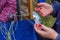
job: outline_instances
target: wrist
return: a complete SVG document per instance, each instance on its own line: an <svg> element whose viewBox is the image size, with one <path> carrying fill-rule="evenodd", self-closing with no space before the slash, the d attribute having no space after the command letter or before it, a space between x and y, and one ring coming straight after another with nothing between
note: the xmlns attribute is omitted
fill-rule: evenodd
<svg viewBox="0 0 60 40"><path fill-rule="evenodd" d="M58 35L58 33L56 33L53 37L52 39L55 40L56 40L56 39Z"/></svg>

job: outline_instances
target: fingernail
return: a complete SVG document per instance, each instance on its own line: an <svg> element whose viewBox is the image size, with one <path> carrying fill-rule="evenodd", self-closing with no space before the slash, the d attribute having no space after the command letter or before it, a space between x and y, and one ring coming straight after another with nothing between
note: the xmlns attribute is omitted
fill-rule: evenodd
<svg viewBox="0 0 60 40"><path fill-rule="evenodd" d="M38 27L42 27L42 24L39 24Z"/></svg>
<svg viewBox="0 0 60 40"><path fill-rule="evenodd" d="M40 9L42 9L41 7Z"/></svg>

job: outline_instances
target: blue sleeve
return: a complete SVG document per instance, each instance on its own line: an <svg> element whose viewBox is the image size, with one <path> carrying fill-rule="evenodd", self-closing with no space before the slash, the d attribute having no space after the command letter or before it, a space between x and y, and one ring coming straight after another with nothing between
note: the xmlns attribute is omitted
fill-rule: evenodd
<svg viewBox="0 0 60 40"><path fill-rule="evenodd" d="M56 40L60 40L60 35L59 33L56 39Z"/></svg>
<svg viewBox="0 0 60 40"><path fill-rule="evenodd" d="M53 10L52 15L53 17L57 17L58 12L60 9L60 3L56 1L54 1L52 5L53 6Z"/></svg>
<svg viewBox="0 0 60 40"><path fill-rule="evenodd" d="M60 18L59 14L60 16L60 12L59 10L58 17L57 19L59 20L57 21L55 27L56 25L56 32L59 33L56 39L56 40L60 40Z"/></svg>

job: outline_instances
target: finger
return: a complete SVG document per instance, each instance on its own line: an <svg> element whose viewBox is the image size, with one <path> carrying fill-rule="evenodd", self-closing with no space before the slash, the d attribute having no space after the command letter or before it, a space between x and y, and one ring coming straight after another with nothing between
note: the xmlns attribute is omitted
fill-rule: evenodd
<svg viewBox="0 0 60 40"><path fill-rule="evenodd" d="M49 28L44 25L40 23L39 25L35 24L34 27L35 29L39 30L43 29L45 31L49 31Z"/></svg>
<svg viewBox="0 0 60 40"><path fill-rule="evenodd" d="M42 7L41 8L39 13L44 17L49 15L49 10Z"/></svg>
<svg viewBox="0 0 60 40"><path fill-rule="evenodd" d="M40 23L38 26L39 27L45 31L46 31L50 29L44 25Z"/></svg>
<svg viewBox="0 0 60 40"><path fill-rule="evenodd" d="M38 27L38 24L34 24L34 28L35 27L39 29L42 29Z"/></svg>
<svg viewBox="0 0 60 40"><path fill-rule="evenodd" d="M46 3L38 3L37 6L46 7Z"/></svg>
<svg viewBox="0 0 60 40"><path fill-rule="evenodd" d="M41 8L34 8L36 9L34 10L39 12Z"/></svg>
<svg viewBox="0 0 60 40"><path fill-rule="evenodd" d="M39 26L37 27L40 27L41 29L42 25L41 23L37 25Z"/></svg>
<svg viewBox="0 0 60 40"><path fill-rule="evenodd" d="M49 31L49 28L42 24L42 29L45 31Z"/></svg>
<svg viewBox="0 0 60 40"><path fill-rule="evenodd" d="M47 33L45 31L41 30L40 30L36 27L34 27L35 31L39 34L41 35L45 35Z"/></svg>
<svg viewBox="0 0 60 40"><path fill-rule="evenodd" d="M42 7L39 11L39 12L43 17L45 14L45 12L43 8Z"/></svg>
<svg viewBox="0 0 60 40"><path fill-rule="evenodd" d="M39 10L39 14L43 16L45 16L43 15L46 13L42 12L42 10Z"/></svg>
<svg viewBox="0 0 60 40"><path fill-rule="evenodd" d="M35 8L35 12L36 11L39 9Z"/></svg>
<svg viewBox="0 0 60 40"><path fill-rule="evenodd" d="M34 27L37 27L37 24L34 24Z"/></svg>

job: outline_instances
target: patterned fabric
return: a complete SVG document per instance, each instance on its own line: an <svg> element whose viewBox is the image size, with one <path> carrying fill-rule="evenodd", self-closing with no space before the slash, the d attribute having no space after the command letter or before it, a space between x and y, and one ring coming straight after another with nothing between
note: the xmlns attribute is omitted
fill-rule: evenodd
<svg viewBox="0 0 60 40"><path fill-rule="evenodd" d="M9 15L11 14L16 15L14 17L15 21L17 19L16 14L16 0L0 0L0 21L5 22L9 20Z"/></svg>
<svg viewBox="0 0 60 40"><path fill-rule="evenodd" d="M10 22L3 23L2 21L0 24L0 40L37 40L34 28L34 21L32 20L21 20L23 21L19 20L21 21L14 21L16 22L13 21L12 23Z"/></svg>

